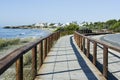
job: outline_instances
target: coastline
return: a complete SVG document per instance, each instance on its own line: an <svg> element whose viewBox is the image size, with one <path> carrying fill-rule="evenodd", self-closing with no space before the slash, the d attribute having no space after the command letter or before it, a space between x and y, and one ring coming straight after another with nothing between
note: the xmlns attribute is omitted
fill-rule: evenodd
<svg viewBox="0 0 120 80"><path fill-rule="evenodd" d="M2 49L0 49L0 59L10 53L10 52L14 51L16 49L25 45L38 39L39 39L52 33L54 30L53 29L49 29L49 28L42 28L42 29L37 29L37 30L43 30L44 31L44 33L41 33L41 35L38 38L37 37L17 38L17 39L20 39L20 43L19 44L14 44L14 45L8 45L9 46L3 47ZM9 40L8 38L7 40ZM13 38L14 39L14 38ZM16 38L15 39L16 39ZM11 39L10 40L11 40Z"/></svg>
<svg viewBox="0 0 120 80"><path fill-rule="evenodd" d="M30 43L31 42L32 42L45 36L46 36L54 31L54 29L45 28L43 29L36 29L39 30L44 30L44 32L45 34L40 37L36 38L29 37L27 38L23 38L19 40L22 41L18 44L11 45L7 46L0 50L0 59L1 59L7 55L11 52L18 48L19 48ZM13 68L15 67L15 64L14 64L10 67L12 68L10 68L5 72L7 73L2 74L0 78L3 79L7 79L5 78L11 79L12 77L10 76L14 76L11 74L15 74L15 72ZM27 70L31 68L29 68L30 65L29 64L31 59L31 55L29 54L28 53L31 53L31 51L27 52L26 56L25 54L24 56L24 60L23 62L24 64L24 68L25 66L24 70L25 72L29 71Z"/></svg>
<svg viewBox="0 0 120 80"><path fill-rule="evenodd" d="M47 35L53 32L53 30L48 28L39 29L33 28L35 29L8 29L0 28L0 35L1 33L0 38L5 39L18 38L26 38L30 37L39 38Z"/></svg>

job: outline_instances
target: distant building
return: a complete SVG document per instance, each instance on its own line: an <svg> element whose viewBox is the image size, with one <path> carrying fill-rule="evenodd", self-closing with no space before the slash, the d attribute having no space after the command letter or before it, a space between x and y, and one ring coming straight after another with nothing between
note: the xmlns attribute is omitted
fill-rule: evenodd
<svg viewBox="0 0 120 80"><path fill-rule="evenodd" d="M34 26L38 28L43 28L45 26L44 23L35 23Z"/></svg>

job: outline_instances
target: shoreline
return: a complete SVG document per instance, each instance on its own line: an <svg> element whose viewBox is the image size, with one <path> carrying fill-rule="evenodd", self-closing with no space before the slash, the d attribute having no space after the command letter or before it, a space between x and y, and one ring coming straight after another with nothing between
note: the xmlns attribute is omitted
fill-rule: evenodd
<svg viewBox="0 0 120 80"><path fill-rule="evenodd" d="M44 30L44 33L47 33L45 35L43 35L41 37L38 37L38 38L31 38L31 37L24 38L24 39L22 38L22 39L20 38L21 43L18 44L15 44L15 45L9 45L9 46L5 47L2 50L0 50L0 59L4 58L7 55L18 48L19 48L30 43L30 42L32 42L36 40L39 38L39 39L43 37L48 35L53 32L48 29L42 29L42 30ZM24 61L23 62L25 67L24 69L24 71L26 71L27 73L28 69L30 70L31 68L29 68L30 65L29 64L30 61L29 60L31 60L30 54L31 52L27 52L27 54L24 55ZM9 75L12 73L12 74L15 74L15 72L13 72L13 67L15 67L14 63L11 68L8 69L5 74L5 73L1 75L1 77L0 77L1 79L6 79L6 78L9 78L9 79L13 77L11 77L12 75L10 76ZM30 53L28 54L28 53ZM38 30L38 29L37 29ZM41 30L41 29L40 30Z"/></svg>
<svg viewBox="0 0 120 80"><path fill-rule="evenodd" d="M35 29L5 29L1 28L0 31L1 29L0 35L1 33L0 38L1 39L8 39L21 38L29 38L27 37L39 38L50 34L55 30L53 29L45 28L37 29L33 28Z"/></svg>
<svg viewBox="0 0 120 80"><path fill-rule="evenodd" d="M54 31L54 29L44 28L40 29L36 29L36 30L40 30L44 31L40 33L38 31L38 34L41 34L37 37L38 36L32 36L24 37L24 35L21 39L21 37L16 38L18 37L12 38L0 38L1 40L3 40L1 39L6 40L19 39L20 40L18 44L13 44L6 46L1 49L0 50L0 59L7 55L8 54L16 49L21 47L29 43L41 38L46 36L50 34ZM34 30L35 30L35 29L34 28Z"/></svg>

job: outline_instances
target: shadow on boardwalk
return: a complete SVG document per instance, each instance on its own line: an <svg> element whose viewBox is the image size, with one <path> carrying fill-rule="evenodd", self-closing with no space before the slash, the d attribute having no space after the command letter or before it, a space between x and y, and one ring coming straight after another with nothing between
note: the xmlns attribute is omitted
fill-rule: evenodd
<svg viewBox="0 0 120 80"><path fill-rule="evenodd" d="M119 80L112 74L113 72L108 71L108 80ZM102 63L100 63L99 61L97 61L97 68L100 70L101 74L103 70L103 66L102 66ZM108 51L108 54L112 55L113 56L117 58L120 59L120 56L119 56L110 51ZM97 45L99 48L103 50L103 47L100 46L100 45ZM112 62L112 63L108 62L108 66L109 66L109 64L112 64L112 63L117 63L117 62ZM91 62L93 58L92 55L90 55L91 56ZM120 72L120 71L117 71L115 73ZM119 63L120 61L118 61ZM108 56L109 57L109 56ZM109 59L109 58L108 58Z"/></svg>
<svg viewBox="0 0 120 80"><path fill-rule="evenodd" d="M81 56L78 50L74 44L71 36L70 38L70 42L74 51L75 54L77 58L79 64L84 72L86 76L89 80L97 80L96 76L95 76L91 70L89 68L84 60Z"/></svg>
<svg viewBox="0 0 120 80"><path fill-rule="evenodd" d="M97 78L96 76L91 70L88 65L83 58L79 52L74 41L73 36L67 36L60 38L56 44L54 46L50 52L47 56L47 57L44 62L44 63L39 71L35 80L81 80L79 79L86 80L98 80L98 76Z"/></svg>

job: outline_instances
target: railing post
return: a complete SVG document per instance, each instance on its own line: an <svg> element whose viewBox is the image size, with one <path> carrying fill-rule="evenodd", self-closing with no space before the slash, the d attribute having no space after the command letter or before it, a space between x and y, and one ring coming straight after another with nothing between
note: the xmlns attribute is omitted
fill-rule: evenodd
<svg viewBox="0 0 120 80"><path fill-rule="evenodd" d="M75 40L77 44L77 34L75 34Z"/></svg>
<svg viewBox="0 0 120 80"><path fill-rule="evenodd" d="M79 34L79 47L81 50L81 38Z"/></svg>
<svg viewBox="0 0 120 80"><path fill-rule="evenodd" d="M41 43L39 45L39 69L43 63L43 44L41 40Z"/></svg>
<svg viewBox="0 0 120 80"><path fill-rule="evenodd" d="M77 35L77 45L79 45L79 35Z"/></svg>
<svg viewBox="0 0 120 80"><path fill-rule="evenodd" d="M77 42L77 35L79 34L76 34L76 44Z"/></svg>
<svg viewBox="0 0 120 80"><path fill-rule="evenodd" d="M49 42L50 42L49 46L51 49L51 35L50 38Z"/></svg>
<svg viewBox="0 0 120 80"><path fill-rule="evenodd" d="M90 41L91 40L87 39L87 55L86 55L89 59L90 51Z"/></svg>
<svg viewBox="0 0 120 80"><path fill-rule="evenodd" d="M53 35L52 33L51 40L51 48L53 44Z"/></svg>
<svg viewBox="0 0 120 80"><path fill-rule="evenodd" d="M80 48L82 51L82 36L80 36Z"/></svg>
<svg viewBox="0 0 120 80"><path fill-rule="evenodd" d="M97 55L97 44L94 40L93 49L93 63L96 67Z"/></svg>
<svg viewBox="0 0 120 80"><path fill-rule="evenodd" d="M77 35L77 41L79 47L79 35Z"/></svg>
<svg viewBox="0 0 120 80"><path fill-rule="evenodd" d="M43 39L41 42L41 66L43 63L43 59L44 61L43 54Z"/></svg>
<svg viewBox="0 0 120 80"><path fill-rule="evenodd" d="M16 62L16 80L23 80L23 56L21 56Z"/></svg>
<svg viewBox="0 0 120 80"><path fill-rule="evenodd" d="M32 48L32 73L33 79L34 79L37 73L37 47L36 46Z"/></svg>
<svg viewBox="0 0 120 80"><path fill-rule="evenodd" d="M50 49L52 46L52 34L50 37Z"/></svg>
<svg viewBox="0 0 120 80"><path fill-rule="evenodd" d="M59 32L57 32L56 36L56 40L58 40L59 34Z"/></svg>
<svg viewBox="0 0 120 80"><path fill-rule="evenodd" d="M44 41L44 56L45 54L44 58L44 60L47 55L47 37Z"/></svg>
<svg viewBox="0 0 120 80"><path fill-rule="evenodd" d="M80 36L78 36L78 46L80 49Z"/></svg>
<svg viewBox="0 0 120 80"><path fill-rule="evenodd" d="M83 36L83 46L82 44L83 49L83 53L86 54L85 51L85 38Z"/></svg>
<svg viewBox="0 0 120 80"><path fill-rule="evenodd" d="M47 54L48 54L50 50L49 47L49 42L50 44L49 40L49 36L47 39Z"/></svg>
<svg viewBox="0 0 120 80"><path fill-rule="evenodd" d="M39 45L39 69L41 66L41 42Z"/></svg>
<svg viewBox="0 0 120 80"><path fill-rule="evenodd" d="M76 35L76 42L78 46L78 35Z"/></svg>
<svg viewBox="0 0 120 80"><path fill-rule="evenodd" d="M104 77L108 78L107 77L108 69L108 49L105 45L103 48L104 52L103 50L103 73Z"/></svg>
<svg viewBox="0 0 120 80"><path fill-rule="evenodd" d="M51 48L51 35L49 38L49 51Z"/></svg>

